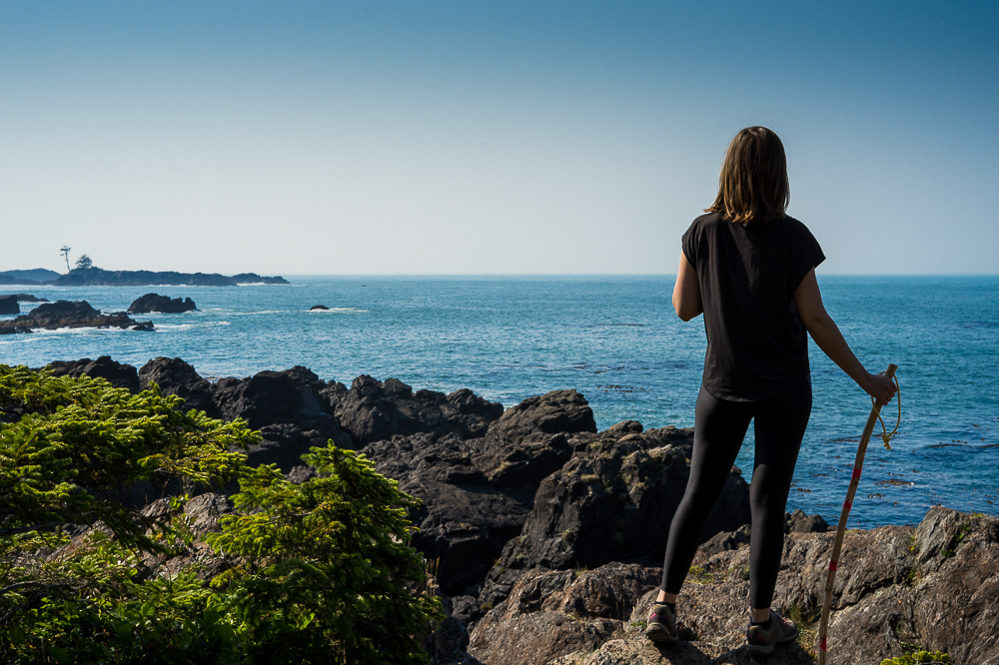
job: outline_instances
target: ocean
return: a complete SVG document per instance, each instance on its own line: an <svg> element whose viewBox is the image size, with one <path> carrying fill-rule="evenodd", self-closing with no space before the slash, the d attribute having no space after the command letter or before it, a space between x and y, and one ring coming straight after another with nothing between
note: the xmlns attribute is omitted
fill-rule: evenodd
<svg viewBox="0 0 999 665"><path fill-rule="evenodd" d="M360 374L399 379L412 386L448 392L465 387L509 407L529 396L563 388L576 388L588 399L600 430L627 418L647 427L691 426L705 345L702 319L682 323L669 306L674 276L666 276L380 277L287 276L291 284L230 287L2 287L0 293L28 292L49 299L86 300L103 312L123 310L145 292L194 299L200 310L180 315L154 314L134 317L155 322L155 332L84 329L0 336L0 363L38 367L52 361L107 355L138 367L156 356L182 357L210 380L305 365L325 380L349 382ZM901 426L888 451L877 436L871 442L850 520L851 528L917 523L931 505L939 503L959 510L999 515L999 276L949 277L819 276L825 304L862 362L875 371L897 363L902 402ZM870 399L811 344L814 407L796 471L788 508L819 514L834 525L846 493L858 441L871 406ZM751 432L737 461L748 480L753 466ZM894 402L882 412L889 431L898 417ZM326 311L309 311L317 303L331 308ZM21 302L22 312L35 305Z"/></svg>

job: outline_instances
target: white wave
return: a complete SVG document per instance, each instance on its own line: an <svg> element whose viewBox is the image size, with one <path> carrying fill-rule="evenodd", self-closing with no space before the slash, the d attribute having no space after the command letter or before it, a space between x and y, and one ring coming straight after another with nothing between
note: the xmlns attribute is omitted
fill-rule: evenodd
<svg viewBox="0 0 999 665"><path fill-rule="evenodd" d="M370 310L361 308L351 307L332 307L327 309L313 309L308 311L312 313L329 313L338 314L361 313L369 313Z"/></svg>
<svg viewBox="0 0 999 665"><path fill-rule="evenodd" d="M177 324L155 323L154 325L156 330L161 331L183 330L187 330L195 327L195 324L190 323L182 324ZM204 327L203 323L197 327Z"/></svg>
<svg viewBox="0 0 999 665"><path fill-rule="evenodd" d="M154 323L155 330L169 331L188 330L198 328L205 328L225 326L229 326L231 322L223 320L221 321L191 323Z"/></svg>
<svg viewBox="0 0 999 665"><path fill-rule="evenodd" d="M55 329L37 328L33 328L31 333L26 333L29 335L48 336L61 335L89 335L112 334L136 332L146 332L144 331L133 331L127 328L109 327L63 327Z"/></svg>
<svg viewBox="0 0 999 665"><path fill-rule="evenodd" d="M226 313L233 316L252 316L259 315L280 314L289 313L285 310L262 310L258 311L240 312L227 311Z"/></svg>

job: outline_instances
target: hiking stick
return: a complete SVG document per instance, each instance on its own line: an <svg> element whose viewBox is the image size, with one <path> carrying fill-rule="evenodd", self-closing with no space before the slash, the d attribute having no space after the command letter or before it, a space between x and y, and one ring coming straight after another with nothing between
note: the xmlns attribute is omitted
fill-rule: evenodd
<svg viewBox="0 0 999 665"><path fill-rule="evenodd" d="M842 508L828 570L824 601L821 617L819 635L819 664L824 665L827 651L827 635L835 575L845 534L847 521L860 478L867 447L875 425L878 421L882 404L874 402L864 430L859 443L848 491ZM889 364L886 375L889 379L893 379L897 366L893 364Z"/></svg>

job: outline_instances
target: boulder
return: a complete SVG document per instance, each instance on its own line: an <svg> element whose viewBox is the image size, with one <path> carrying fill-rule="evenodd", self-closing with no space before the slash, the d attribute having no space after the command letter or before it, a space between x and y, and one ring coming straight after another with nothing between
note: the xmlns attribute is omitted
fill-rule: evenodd
<svg viewBox="0 0 999 665"><path fill-rule="evenodd" d="M596 432L596 427L592 411L583 396L575 390L560 390L529 398L507 410L489 427L489 437L507 441L519 441L535 436L539 433L563 433Z"/></svg>
<svg viewBox="0 0 999 665"><path fill-rule="evenodd" d="M450 395L428 390L412 391L410 386L394 378L380 382L366 374L354 379L348 391L342 384L333 384L324 393L342 428L352 435L356 447L397 435L407 435L425 432L441 434L455 433L462 437L475 437L484 434L492 421L500 417L503 411L500 404L487 401L468 391L458 391Z"/></svg>
<svg viewBox="0 0 999 665"><path fill-rule="evenodd" d="M138 370L139 387L144 390L150 388L153 384L157 385L163 394L176 395L184 399L184 408L204 411L211 417L217 418L222 415L214 402L212 385L195 371L194 367L179 358L167 358L161 356L147 362Z"/></svg>
<svg viewBox="0 0 999 665"><path fill-rule="evenodd" d="M122 311L104 315L85 301L70 301L60 300L53 303L45 303L38 306L33 310L10 321L0 322L0 332L28 332L36 328L52 329L86 327L114 327L138 330L153 330L152 322L137 323Z"/></svg>
<svg viewBox="0 0 999 665"><path fill-rule="evenodd" d="M243 418L253 428L279 423L291 423L304 428L333 431L333 422L326 403L319 394L326 384L310 370L300 365L283 371L262 371L247 379L223 378L212 386L214 401L223 417L228 420Z"/></svg>
<svg viewBox="0 0 999 665"><path fill-rule="evenodd" d="M139 376L134 366L114 361L108 356L102 356L94 360L86 358L75 361L55 361L46 366L57 375L67 375L75 377L83 375L95 378L104 378L114 387L127 389L133 392L138 392L140 388Z"/></svg>
<svg viewBox="0 0 999 665"><path fill-rule="evenodd" d="M806 515L801 509L797 509L792 513L786 515L786 523L785 532L824 532L829 530L829 526L825 520L819 515Z"/></svg>
<svg viewBox="0 0 999 665"><path fill-rule="evenodd" d="M331 440L341 448L349 446L350 440L346 434L334 428L306 429L290 423L275 423L261 426L259 430L261 435L261 442L252 446L248 450L247 462L252 466L274 463L287 475L295 469L303 464L301 457L313 447L325 447Z"/></svg>
<svg viewBox="0 0 999 665"><path fill-rule="evenodd" d="M20 308L18 303L18 299L16 295L0 295L0 314L20 314Z"/></svg>
<svg viewBox="0 0 999 665"><path fill-rule="evenodd" d="M246 379L226 378L208 386L214 406L225 420L245 419L251 428L260 430L263 439L248 451L248 462L252 465L275 462L286 474L302 464L301 456L314 446L326 446L331 439L338 447L349 448L354 446L351 437L339 427L322 394L326 384L305 367L298 366L281 372L264 371Z"/></svg>
<svg viewBox="0 0 999 665"><path fill-rule="evenodd" d="M131 314L156 312L163 313L181 313L198 309L190 297L184 298L172 298L154 293L148 293L133 301L126 311Z"/></svg>

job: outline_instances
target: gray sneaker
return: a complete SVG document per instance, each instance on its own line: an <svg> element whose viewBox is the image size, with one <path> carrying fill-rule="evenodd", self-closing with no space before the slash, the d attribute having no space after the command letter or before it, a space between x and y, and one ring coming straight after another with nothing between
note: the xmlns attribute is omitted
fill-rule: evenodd
<svg viewBox="0 0 999 665"><path fill-rule="evenodd" d="M652 641L661 644L669 645L675 643L678 635L675 611L671 610L668 605L664 603L654 602L652 606L645 631L645 636Z"/></svg>
<svg viewBox="0 0 999 665"><path fill-rule="evenodd" d="M751 623L747 631L747 639L748 651L755 655L768 655L773 652L775 644L795 640L798 636L799 632L794 623L780 616L771 609L769 618L770 626L765 628L761 625Z"/></svg>

